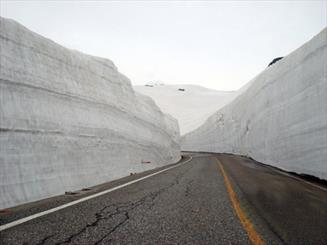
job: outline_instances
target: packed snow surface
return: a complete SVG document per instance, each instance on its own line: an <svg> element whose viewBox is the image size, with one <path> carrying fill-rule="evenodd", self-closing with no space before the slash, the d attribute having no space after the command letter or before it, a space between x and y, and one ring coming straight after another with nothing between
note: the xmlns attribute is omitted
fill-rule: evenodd
<svg viewBox="0 0 327 245"><path fill-rule="evenodd" d="M0 40L1 50L0 95L1 101L0 114L0 209L27 202L98 184L137 172L175 162L180 159L179 133L177 121L170 116L162 113L151 98L134 92L128 79L120 73L110 60L91 56L67 49L27 29L14 21L2 18Z"/></svg>
<svg viewBox="0 0 327 245"><path fill-rule="evenodd" d="M189 133L182 138L182 150L217 152L225 152L246 155L264 163L272 165L282 169L299 173L312 175L327 180L327 174L327 37L327 29L324 30L307 43L278 62L269 67L250 82L251 85L230 103L216 112L199 128Z"/></svg>
<svg viewBox="0 0 327 245"><path fill-rule="evenodd" d="M150 96L162 110L162 111L171 115L178 120L180 128L181 135L188 133L203 124L207 118L218 109L230 102L237 94L237 92L218 91L194 85L166 85L162 83L149 83L144 86L134 86L134 89L142 94Z"/></svg>

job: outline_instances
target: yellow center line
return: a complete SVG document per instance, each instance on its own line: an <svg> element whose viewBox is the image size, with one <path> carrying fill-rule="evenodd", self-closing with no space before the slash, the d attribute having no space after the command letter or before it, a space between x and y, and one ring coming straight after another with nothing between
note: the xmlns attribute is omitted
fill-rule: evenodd
<svg viewBox="0 0 327 245"><path fill-rule="evenodd" d="M246 216L242 210L242 209L238 200L236 194L233 189L231 184L222 164L221 163L217 158L215 158L217 162L219 168L224 178L224 180L227 190L234 209L240 221L244 228L247 232L249 238L254 245L265 245L264 241L262 239L258 233L256 231L253 225L249 219Z"/></svg>

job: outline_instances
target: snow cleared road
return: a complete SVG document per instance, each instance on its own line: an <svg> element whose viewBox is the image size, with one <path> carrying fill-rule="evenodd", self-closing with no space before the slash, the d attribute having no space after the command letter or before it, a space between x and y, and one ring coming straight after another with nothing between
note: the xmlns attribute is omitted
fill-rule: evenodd
<svg viewBox="0 0 327 245"><path fill-rule="evenodd" d="M224 154L211 154L190 153L182 160L193 158L186 163L120 189L61 210L0 232L0 244L164 244L253 244L253 239L259 239L264 244L326 244L327 240L326 230L327 224L325 219L327 211L327 191L324 186L317 187L299 179L292 178L272 168L243 157ZM76 196L63 196L15 208L0 216L2 224L18 219L77 198ZM150 172L134 175L96 188L112 188L158 171L152 169Z"/></svg>

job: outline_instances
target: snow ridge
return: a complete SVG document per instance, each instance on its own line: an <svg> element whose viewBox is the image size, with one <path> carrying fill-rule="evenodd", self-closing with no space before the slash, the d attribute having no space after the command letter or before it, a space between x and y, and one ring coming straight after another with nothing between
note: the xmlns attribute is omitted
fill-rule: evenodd
<svg viewBox="0 0 327 245"><path fill-rule="evenodd" d="M162 110L162 111L171 115L178 120L182 136L183 135L195 129L204 123L207 118L218 109L232 100L239 93L234 91L218 91L194 85L175 85L155 84L151 83L144 86L134 86L135 90L152 98Z"/></svg>

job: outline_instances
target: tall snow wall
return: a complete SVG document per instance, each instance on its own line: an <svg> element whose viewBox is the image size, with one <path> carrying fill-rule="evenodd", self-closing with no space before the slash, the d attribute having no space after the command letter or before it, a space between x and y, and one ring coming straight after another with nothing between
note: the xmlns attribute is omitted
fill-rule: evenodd
<svg viewBox="0 0 327 245"><path fill-rule="evenodd" d="M186 135L181 139L182 150L213 152L221 152L247 155L261 162L289 171L311 175L327 180L327 174L327 47L327 30L326 28L307 43L280 61L267 68L250 82L250 86L230 103L212 115L202 126Z"/></svg>
<svg viewBox="0 0 327 245"><path fill-rule="evenodd" d="M39 199L98 184L128 175L132 172L138 172L178 161L180 157L179 132L177 121L169 116L162 113L150 98L134 92L128 79L120 73L110 60L91 56L67 49L31 31L11 20L1 18L0 44L1 48L0 99L1 97L0 117L0 209ZM151 161L151 164L142 164L142 160Z"/></svg>

